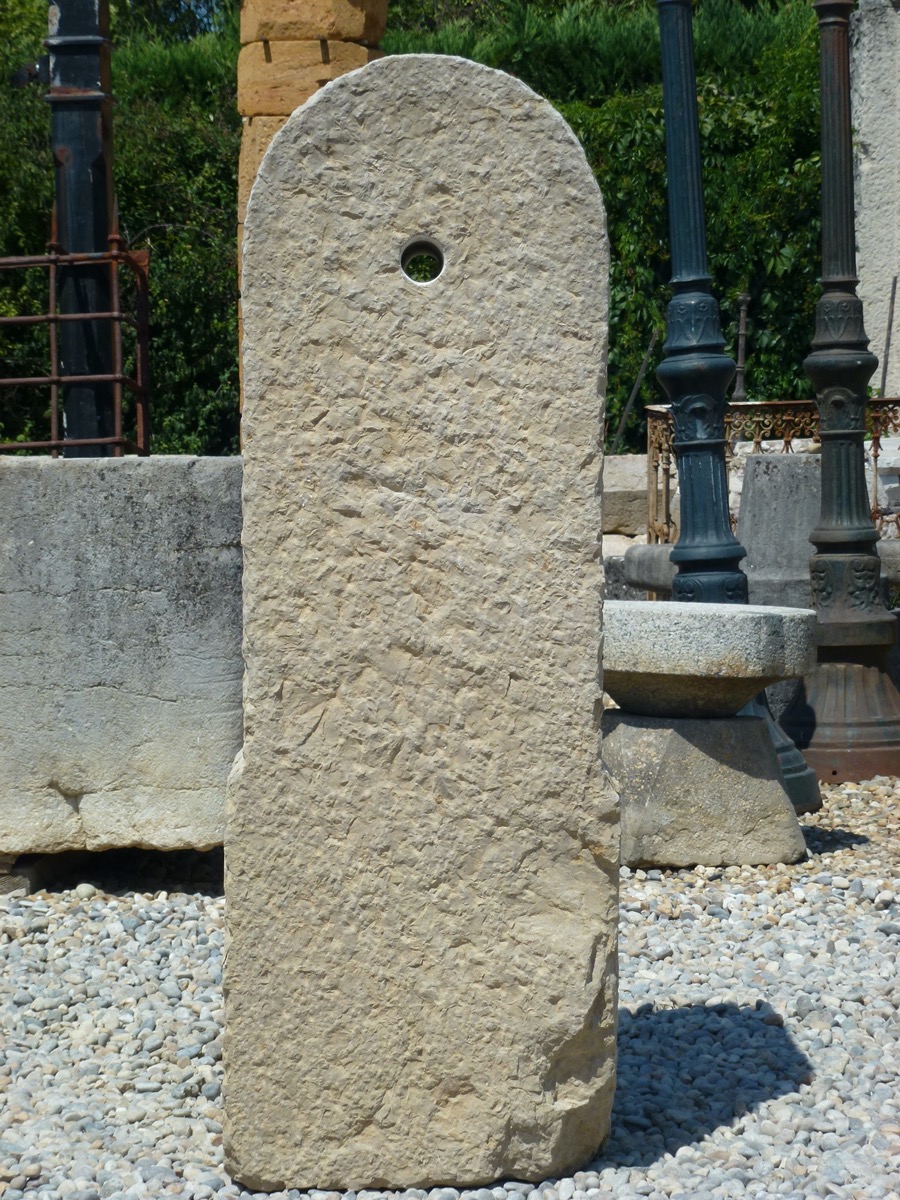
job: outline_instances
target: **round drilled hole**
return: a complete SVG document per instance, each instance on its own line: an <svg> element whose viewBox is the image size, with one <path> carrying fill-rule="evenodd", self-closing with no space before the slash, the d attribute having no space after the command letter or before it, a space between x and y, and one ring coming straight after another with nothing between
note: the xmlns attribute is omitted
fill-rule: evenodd
<svg viewBox="0 0 900 1200"><path fill-rule="evenodd" d="M403 251L401 257L401 267L405 275L412 281L418 284L427 284L435 280L442 272L444 265L443 252L434 242L422 239L410 243Z"/></svg>

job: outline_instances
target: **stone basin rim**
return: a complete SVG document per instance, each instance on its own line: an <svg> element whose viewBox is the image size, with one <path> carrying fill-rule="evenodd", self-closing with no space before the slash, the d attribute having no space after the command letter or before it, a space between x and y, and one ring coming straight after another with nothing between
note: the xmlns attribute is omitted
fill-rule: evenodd
<svg viewBox="0 0 900 1200"><path fill-rule="evenodd" d="M762 606L626 600L605 602L603 618L603 664L605 673L639 673L685 679L712 678L773 679L800 676L810 669L815 658L815 610Z"/></svg>

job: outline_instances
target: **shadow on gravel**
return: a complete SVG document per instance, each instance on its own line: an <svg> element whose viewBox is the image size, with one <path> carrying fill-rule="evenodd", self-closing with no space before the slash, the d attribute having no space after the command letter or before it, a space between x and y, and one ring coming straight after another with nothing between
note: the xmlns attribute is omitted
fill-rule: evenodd
<svg viewBox="0 0 900 1200"><path fill-rule="evenodd" d="M221 847L205 852L187 850L163 852L140 849L119 849L93 853L83 852L38 856L20 860L22 870L30 876L33 887L55 892L74 887L81 883L90 883L106 893L122 895L128 892L156 892L160 891L198 893L210 896L221 896L223 891L223 852Z"/></svg>
<svg viewBox="0 0 900 1200"><path fill-rule="evenodd" d="M870 842L870 837L841 828L824 829L801 824L809 853L813 855L832 852L843 849L856 847Z"/></svg>
<svg viewBox="0 0 900 1200"><path fill-rule="evenodd" d="M697 1005L658 1011L651 1005L644 1005L633 1014L620 1009L618 1041L618 1079L610 1138L592 1167L646 1166L698 1140L768 1100L790 1093L811 1079L812 1065L780 1023L781 1019L768 1004L755 1008L726 1004L709 1007Z"/></svg>

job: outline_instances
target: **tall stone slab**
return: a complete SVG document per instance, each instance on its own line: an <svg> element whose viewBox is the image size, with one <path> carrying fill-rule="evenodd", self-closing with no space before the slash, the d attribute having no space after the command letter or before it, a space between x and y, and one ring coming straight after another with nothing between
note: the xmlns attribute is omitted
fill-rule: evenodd
<svg viewBox="0 0 900 1200"><path fill-rule="evenodd" d="M510 77L456 58L389 57L330 84L293 115L267 152L249 204L244 253L244 572L245 742L229 783L226 861L228 914L226 1079L227 1167L247 1187L400 1187L559 1175L586 1161L607 1133L615 1074L617 801L599 766L596 715L600 618L598 442L605 375L608 251L601 197L576 139L552 107Z"/></svg>

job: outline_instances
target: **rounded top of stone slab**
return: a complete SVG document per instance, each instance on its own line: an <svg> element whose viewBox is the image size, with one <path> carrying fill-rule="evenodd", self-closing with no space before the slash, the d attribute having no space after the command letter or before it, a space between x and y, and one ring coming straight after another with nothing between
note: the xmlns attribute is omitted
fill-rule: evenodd
<svg viewBox="0 0 900 1200"><path fill-rule="evenodd" d="M305 329L338 296L345 307L345 343L351 351L372 327L384 335L418 329L424 313L441 309L437 298L456 295L460 304L483 320L498 310L502 318L516 295L533 293L535 277L546 283L548 326L558 326L567 308L564 283L576 300L587 291L597 292L598 324L606 324L605 268L608 258L603 200L583 150L561 114L517 78L457 56L399 55L376 60L327 84L295 111L269 145L249 198L243 237L242 307L245 331L244 356L255 355L255 326L272 327L272 294L286 274L293 284L292 326ZM411 279L401 264L414 243L430 243L441 253L442 269L432 281ZM602 287L586 277L584 261L603 279ZM389 329L381 311L386 306L397 314ZM480 329L469 340L478 349Z"/></svg>
<svg viewBox="0 0 900 1200"><path fill-rule="evenodd" d="M624 710L645 715L722 717L733 715L764 687L779 680L803 676L814 664L816 613L812 610L762 606L640 601L606 601L603 611L603 681L605 690Z"/></svg>

